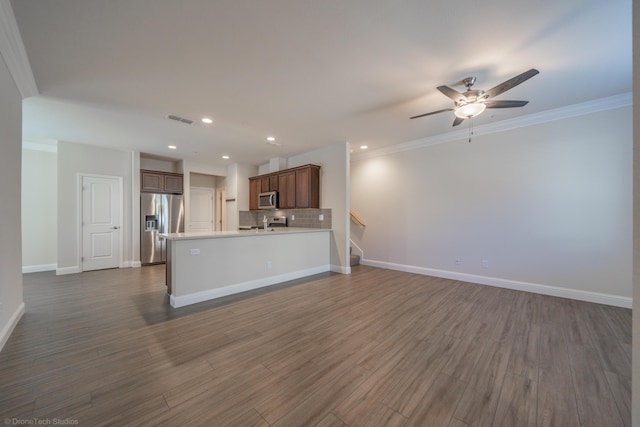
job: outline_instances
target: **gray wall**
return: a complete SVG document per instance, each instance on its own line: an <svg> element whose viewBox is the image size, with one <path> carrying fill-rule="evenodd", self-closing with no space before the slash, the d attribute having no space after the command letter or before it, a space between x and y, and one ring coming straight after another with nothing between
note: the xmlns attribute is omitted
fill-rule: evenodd
<svg viewBox="0 0 640 427"><path fill-rule="evenodd" d="M351 208L368 226L363 229L353 227L352 238L363 251L365 260L384 266L439 275L448 272L473 281L485 278L501 279L501 283L542 285L570 291L575 295L588 296L594 293L613 296L612 300L631 302L632 242L632 127L631 106L610 110L474 137L470 144L466 139L354 161L351 170ZM482 259L490 261L488 270L481 267ZM455 257L460 257L461 265L455 265Z"/></svg>
<svg viewBox="0 0 640 427"><path fill-rule="evenodd" d="M57 156L56 147L52 146L48 151L38 147L22 150L22 224L22 258L23 272L30 272L55 270L57 263Z"/></svg>
<svg viewBox="0 0 640 427"><path fill-rule="evenodd" d="M80 271L79 258L80 250L78 242L78 222L80 195L79 190L79 177L80 173L123 177L123 213L122 236L124 244L121 262L126 266L131 264L132 258L132 237L133 233L132 220L132 177L132 156L130 152L60 141L58 147L58 274L74 273Z"/></svg>
<svg viewBox="0 0 640 427"><path fill-rule="evenodd" d="M633 269L633 318L632 351L633 355L632 364L632 426L640 427L640 124L640 107L637 102L634 102L632 123L637 123L633 127L634 157L634 195L633 199L634 203L633 258L634 262ZM640 7L634 1L633 12L633 82L633 96L636 101L640 99L640 53L640 43L636 42L640 39Z"/></svg>
<svg viewBox="0 0 640 427"><path fill-rule="evenodd" d="M2 151L0 158L0 198L2 202L0 206L0 301L0 350L25 309L23 303L21 240L21 186L20 179L21 175L22 117L22 98L6 66L4 60L0 57L0 134L0 144Z"/></svg>

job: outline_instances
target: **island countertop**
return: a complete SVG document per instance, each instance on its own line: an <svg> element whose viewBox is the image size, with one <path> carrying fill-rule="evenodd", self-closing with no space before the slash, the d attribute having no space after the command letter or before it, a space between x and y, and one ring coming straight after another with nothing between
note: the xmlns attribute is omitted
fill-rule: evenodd
<svg viewBox="0 0 640 427"><path fill-rule="evenodd" d="M218 231L196 232L173 233L165 234L160 234L160 237L170 241L204 239L238 237L251 237L267 235L286 234L311 233L322 232L329 232L333 230L329 229L312 228L296 227L268 227L266 232L264 229L241 230L233 231Z"/></svg>

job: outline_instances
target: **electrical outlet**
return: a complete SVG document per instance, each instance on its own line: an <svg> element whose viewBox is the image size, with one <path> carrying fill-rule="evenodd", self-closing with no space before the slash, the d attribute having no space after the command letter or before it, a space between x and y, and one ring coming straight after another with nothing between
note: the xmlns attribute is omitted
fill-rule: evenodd
<svg viewBox="0 0 640 427"><path fill-rule="evenodd" d="M295 219L295 215L291 215L291 220L294 221Z"/></svg>
<svg viewBox="0 0 640 427"><path fill-rule="evenodd" d="M272 261L267 261L266 263L267 269L271 269L272 267Z"/></svg>
<svg viewBox="0 0 640 427"><path fill-rule="evenodd" d="M455 265L460 265L461 263L461 259L460 257L456 257L455 260Z"/></svg>
<svg viewBox="0 0 640 427"><path fill-rule="evenodd" d="M190 254L193 255L199 255L200 253L200 249L190 249Z"/></svg>
<svg viewBox="0 0 640 427"><path fill-rule="evenodd" d="M324 216L325 215L321 214L319 216L319 221L323 221L324 220Z"/></svg>
<svg viewBox="0 0 640 427"><path fill-rule="evenodd" d="M489 261L485 259L486 260L482 260L481 265L483 269L488 269L489 267Z"/></svg>

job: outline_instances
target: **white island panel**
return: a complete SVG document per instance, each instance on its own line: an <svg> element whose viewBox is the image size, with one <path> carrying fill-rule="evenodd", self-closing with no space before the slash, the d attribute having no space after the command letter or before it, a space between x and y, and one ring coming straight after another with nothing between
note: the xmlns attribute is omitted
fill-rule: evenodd
<svg viewBox="0 0 640 427"><path fill-rule="evenodd" d="M199 234L191 239L184 235L174 238L168 237L169 258L167 262L168 279L170 284L170 302L173 307L179 307L315 274L330 271L330 230L319 230L311 232L263 233L256 234L244 233L235 237L227 236L211 236L207 238Z"/></svg>

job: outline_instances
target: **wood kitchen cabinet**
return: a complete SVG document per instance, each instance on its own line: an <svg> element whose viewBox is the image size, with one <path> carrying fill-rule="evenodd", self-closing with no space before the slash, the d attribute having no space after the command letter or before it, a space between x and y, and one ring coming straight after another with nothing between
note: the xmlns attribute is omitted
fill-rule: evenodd
<svg viewBox="0 0 640 427"><path fill-rule="evenodd" d="M178 194L183 194L183 175L181 174L144 170L141 170L141 192L165 193Z"/></svg>
<svg viewBox="0 0 640 427"><path fill-rule="evenodd" d="M278 180L278 184L279 208L284 209L291 209L296 207L296 187L295 172L285 172L277 175Z"/></svg>
<svg viewBox="0 0 640 427"><path fill-rule="evenodd" d="M249 179L249 198L250 196L249 205L249 210L258 210L258 197L261 191L261 177L254 177Z"/></svg>
<svg viewBox="0 0 640 427"><path fill-rule="evenodd" d="M249 178L249 210L258 210L258 196L261 192L272 191L278 191L278 205L280 209L308 208L319 208L319 174L320 166L310 164L277 172L272 173Z"/></svg>
<svg viewBox="0 0 640 427"><path fill-rule="evenodd" d="M308 165L295 170L296 192L295 190L296 204L295 208L319 208L319 167L314 165Z"/></svg>

